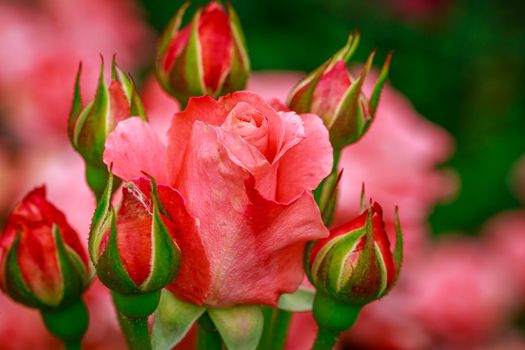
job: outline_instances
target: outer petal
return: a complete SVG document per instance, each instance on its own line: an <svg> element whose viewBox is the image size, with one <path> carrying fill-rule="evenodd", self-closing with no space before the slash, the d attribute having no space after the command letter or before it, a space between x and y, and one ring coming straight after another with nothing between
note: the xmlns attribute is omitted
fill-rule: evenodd
<svg viewBox="0 0 525 350"><path fill-rule="evenodd" d="M122 203L119 209L117 217L117 246L124 266L129 275L136 285L139 286L147 279L151 271L152 245L152 222L151 203L149 197L149 193L140 191L141 189L130 184L123 187ZM145 179L142 178L137 183L141 188Z"/></svg>
<svg viewBox="0 0 525 350"><path fill-rule="evenodd" d="M228 16L222 6L212 1L207 7L200 17L199 30L199 36L202 53L202 63L204 70L204 78L206 86L210 88L214 93L224 80L231 66L233 56L232 35Z"/></svg>
<svg viewBox="0 0 525 350"><path fill-rule="evenodd" d="M318 209L311 195L305 193L289 205L278 204L263 198L255 191L253 178L244 170L232 162L223 146L219 143L215 128L196 121L192 134L178 184L184 196L189 199L188 205L191 212L200 219L201 237L209 256L212 275L211 293L206 299L207 304L215 306L226 306L250 303L261 303L275 305L281 293L294 291L303 279L303 269L302 265L304 246L307 241L326 236L328 233L322 222Z"/></svg>
<svg viewBox="0 0 525 350"><path fill-rule="evenodd" d="M168 287L170 291L191 302L199 305L203 304L209 292L211 284L211 280L210 263L199 232L199 222L188 211L186 207L186 202L180 193L171 187L167 186L159 185L158 188L160 200L170 219L168 226L177 244L181 250L182 256L181 264L177 277Z"/></svg>
<svg viewBox="0 0 525 350"><path fill-rule="evenodd" d="M327 72L323 76L320 80L313 93L310 111L317 114L322 117L322 118L328 126L335 112L340 101L345 92L351 84L350 76L346 67L345 61L340 60Z"/></svg>
<svg viewBox="0 0 525 350"><path fill-rule="evenodd" d="M202 121L208 124L215 125L220 125L224 120L226 113L220 107L216 100L208 96L192 97L185 110L181 112L176 113L172 120L170 128L168 132L168 175L170 183L175 183L182 165L187 146L192 134L192 127L195 121Z"/></svg>
<svg viewBox="0 0 525 350"><path fill-rule="evenodd" d="M303 141L293 147L280 159L279 166L277 200L281 202L288 202L298 197L303 191L315 189L324 178L331 172L333 163L333 151L329 139L328 131L320 118L312 114L301 114L303 120L306 137Z"/></svg>
<svg viewBox="0 0 525 350"><path fill-rule="evenodd" d="M105 144L104 161L107 166L113 165L112 170L114 174L126 181L143 176L143 171L152 176L160 183L167 183L166 160L166 147L159 138L149 124L137 117L133 117L119 123L116 128L108 137Z"/></svg>

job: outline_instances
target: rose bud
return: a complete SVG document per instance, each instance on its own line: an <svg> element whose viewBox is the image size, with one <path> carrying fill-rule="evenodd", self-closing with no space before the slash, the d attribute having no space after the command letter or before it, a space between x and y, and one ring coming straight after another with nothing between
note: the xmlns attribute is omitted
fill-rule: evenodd
<svg viewBox="0 0 525 350"><path fill-rule="evenodd" d="M193 221L185 209L183 199L178 192L166 185L157 185L148 178L142 177L124 184L122 190L122 201L118 210L113 209L110 202L113 184L113 176L110 176L107 188L94 216L89 242L90 256L96 268L99 279L118 296L127 300L126 296L143 295L152 294L153 312L160 296L160 289L169 284L176 276L179 269L181 252L171 236L182 230L181 225L185 224L194 225ZM133 316L133 310L125 314Z"/></svg>
<svg viewBox="0 0 525 350"><path fill-rule="evenodd" d="M239 20L231 5L227 4L226 10L218 3L213 1L205 7L197 10L190 24L179 30L183 16L188 4L183 5L166 28L161 38L157 53L156 70L160 83L167 92L178 100L182 105L186 105L190 96L209 95L215 97L221 96L233 91L244 89L249 73L249 61L245 46L245 42Z"/></svg>
<svg viewBox="0 0 525 350"><path fill-rule="evenodd" d="M118 122L132 116L137 116L144 120L147 120L141 101L131 78L119 68L113 58L111 82L108 88L104 80L104 65L102 60L97 90L93 101L84 106L82 102L80 89L81 65L78 71L75 86L74 97L71 112L69 118L68 131L71 144L84 159L86 164L86 177L89 185L98 198L103 192L109 175L102 160L105 141L108 135L115 127Z"/></svg>
<svg viewBox="0 0 525 350"><path fill-rule="evenodd" d="M47 200L45 187L39 187L30 192L15 208L9 217L6 227L0 239L0 259L1 263L0 278L0 287L11 299L30 307L41 308L57 308L77 301L89 283L90 277L90 270L86 253L75 230L69 225L63 213Z"/></svg>
<svg viewBox="0 0 525 350"><path fill-rule="evenodd" d="M389 240L385 230L381 206L375 202L355 219L343 225L332 230L329 237L316 241L308 251L306 264L308 277L319 292L341 303L360 306L380 298L388 293L394 284L398 276L402 258L402 235L396 211L396 247L391 253Z"/></svg>
<svg viewBox="0 0 525 350"><path fill-rule="evenodd" d="M349 72L346 65L356 49L359 41L359 32L350 34L347 44L338 52L322 65L315 70L293 88L288 98L288 104L291 109L299 113L311 112L320 116L329 130L332 144L337 151L348 145L357 142L366 132L372 123L377 107L381 91L387 78L391 58L391 54L388 55L382 69L371 96L367 98L362 91L364 81L371 67L375 51L371 54L365 64L359 77L355 78Z"/></svg>

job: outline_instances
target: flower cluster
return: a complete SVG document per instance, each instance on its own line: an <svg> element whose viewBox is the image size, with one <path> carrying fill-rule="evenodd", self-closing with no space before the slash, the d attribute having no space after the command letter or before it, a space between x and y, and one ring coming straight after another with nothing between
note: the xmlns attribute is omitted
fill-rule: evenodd
<svg viewBox="0 0 525 350"><path fill-rule="evenodd" d="M84 105L80 85L82 69L78 70L68 123L69 141L85 163L86 181L98 203L89 228L88 250L96 277L111 293L121 328L131 349L171 348L183 339L197 320L205 342L223 343L229 348L254 349L264 342L285 343L277 337L279 311L313 311L320 329L315 348L331 348L340 332L352 326L363 307L389 293L398 277L402 259L402 233L396 213L396 245L391 250L380 205L374 201L355 217L346 217L344 225L330 229L341 175L337 168L342 148L358 141L371 126L390 64L389 54L370 97L363 92L364 81L372 65L373 53L356 80L348 72L346 63L357 47L359 33L351 34L348 44L291 90L287 104L268 100L245 89L249 73L249 61L239 20L231 6L213 2L197 10L190 23L182 27L183 15L189 5L183 5L161 36L157 51L156 70L159 85L183 107L172 118L163 138L149 122L132 78L112 61L110 84L105 82L103 61L93 99ZM61 212L45 198L45 189L39 188L30 193L12 213L0 241L0 286L11 299L39 310L49 331L73 348L78 346L87 327L87 312L82 295L93 277L83 245ZM305 271L315 290L299 288L305 279ZM152 332L147 318L155 312ZM262 305L275 315L264 315Z"/></svg>

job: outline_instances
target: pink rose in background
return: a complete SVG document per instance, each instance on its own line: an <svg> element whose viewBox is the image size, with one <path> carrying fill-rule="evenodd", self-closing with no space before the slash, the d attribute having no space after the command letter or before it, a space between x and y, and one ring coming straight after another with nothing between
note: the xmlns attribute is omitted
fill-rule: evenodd
<svg viewBox="0 0 525 350"><path fill-rule="evenodd" d="M383 0L388 8L396 14L409 18L431 17L435 16L439 14L450 4L451 0Z"/></svg>
<svg viewBox="0 0 525 350"><path fill-rule="evenodd" d="M104 160L107 165L112 163L114 173L126 181L142 176L142 171L150 174L161 184L171 185L184 196L189 211L199 222L199 240L180 244L183 258L179 274L169 289L175 294L193 303L220 306L260 303L274 305L281 293L294 291L303 280L304 274L302 263L304 246L307 241L326 236L328 232L324 226L311 192L330 171L332 166L332 149L328 139L328 133L319 117L309 114L298 115L292 112L278 112L256 95L248 92L236 92L216 100L206 96L191 99L186 109L173 117L166 146L149 125L136 117L120 122L114 132L107 138Z"/></svg>
<svg viewBox="0 0 525 350"><path fill-rule="evenodd" d="M66 131L67 119L71 103L74 81L79 62L83 62L83 83L84 91L94 91L99 68L100 54L109 59L115 53L126 69L137 68L147 57L135 53L149 52L143 48L152 42L149 31L138 15L138 11L130 1L118 0L109 2L101 0L40 0L37 7L31 7L18 3L0 3L0 64L3 68L0 74L0 108L3 112L9 127L27 143L37 142L34 137L35 133L39 134L38 142L42 144L42 137L46 137L47 142L64 143L67 139Z"/></svg>
<svg viewBox="0 0 525 350"><path fill-rule="evenodd" d="M451 173L436 170L436 166L450 157L453 151L453 142L449 134L436 125L429 122L416 112L408 100L387 84L383 91L375 119L368 133L357 143L343 150L339 165L340 169L344 169L339 188L339 197L334 220L335 224L341 223L358 214L361 184L365 183L366 195L381 203L385 210L387 226L394 223L394 207L398 205L404 233L406 257L408 259L420 249L427 236L427 219L434 205L440 200L450 196L456 189L455 179ZM370 94L377 74L371 73L363 86L365 94Z"/></svg>
<svg viewBox="0 0 525 350"><path fill-rule="evenodd" d="M413 300L405 305L416 321L424 327L426 332L434 338L434 343L468 346L485 343L499 333L510 317L514 298L513 284L509 279L507 270L503 270L487 253L487 249L479 241L461 239L440 242L415 266L407 282L407 291Z"/></svg>

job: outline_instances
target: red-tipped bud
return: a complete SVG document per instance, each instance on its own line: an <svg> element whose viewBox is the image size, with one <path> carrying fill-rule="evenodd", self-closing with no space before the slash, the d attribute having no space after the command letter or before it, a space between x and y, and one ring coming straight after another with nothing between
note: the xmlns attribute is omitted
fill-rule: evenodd
<svg viewBox="0 0 525 350"><path fill-rule="evenodd" d="M171 282L177 275L180 263L180 251L173 239L174 233L181 228L176 223L182 217L186 218L190 215L186 212L182 196L171 187L162 185L157 186L150 179L142 178L124 184L122 190L122 201L118 211L114 210L110 203L112 188L112 175L108 186L94 216L89 242L90 256L95 266L100 280L109 288L121 294L141 294L159 290ZM162 203L166 203L166 208Z"/></svg>
<svg viewBox="0 0 525 350"><path fill-rule="evenodd" d="M221 96L233 91L241 90L245 87L250 68L245 42L239 20L232 7L228 4L226 9L217 2L213 1L205 7L200 8L195 14L192 21L185 27L180 29L183 15L189 3L183 5L165 30L161 38L157 53L156 72L163 88L171 95L178 99L180 103L186 104L190 96L209 95L215 97Z"/></svg>
<svg viewBox="0 0 525 350"><path fill-rule="evenodd" d="M41 308L60 307L76 301L80 296L89 283L90 273L87 255L76 232L67 222L63 213L47 200L45 187L39 187L32 191L15 207L8 220L7 226L0 239L0 287L9 297L27 306Z"/></svg>
<svg viewBox="0 0 525 350"><path fill-rule="evenodd" d="M350 34L347 45L295 86L289 96L288 103L290 108L299 113L313 113L320 116L329 130L332 143L335 149L340 149L359 140L367 131L373 120L381 91L387 78L391 57L389 53L372 94L368 99L362 92L363 83L371 67L375 51L370 55L359 77L355 78L348 72L346 64L356 49L359 41L359 32Z"/></svg>
<svg viewBox="0 0 525 350"><path fill-rule="evenodd" d="M392 253L382 217L382 210L379 204L375 202L355 219L343 225L332 230L329 237L315 242L310 248L306 257L306 268L309 279L316 288L325 295L344 304L357 305L363 305L380 298L386 294L393 286L398 277L402 258L402 235L396 212L396 225L397 229L396 246Z"/></svg>

